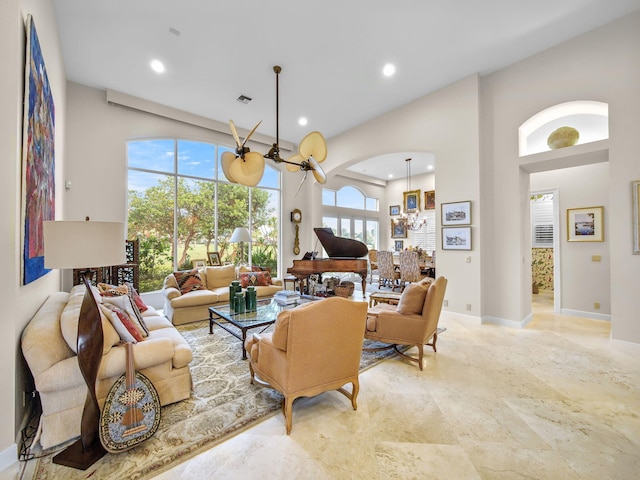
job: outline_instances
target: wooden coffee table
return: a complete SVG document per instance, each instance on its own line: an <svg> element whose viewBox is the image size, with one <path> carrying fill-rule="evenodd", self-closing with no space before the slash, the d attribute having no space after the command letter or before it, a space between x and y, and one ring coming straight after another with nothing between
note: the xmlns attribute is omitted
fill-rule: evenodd
<svg viewBox="0 0 640 480"><path fill-rule="evenodd" d="M370 293L369 298L369 306L372 307L379 303L386 303L392 305L397 305L401 296L401 293L397 293L381 291Z"/></svg>
<svg viewBox="0 0 640 480"><path fill-rule="evenodd" d="M293 308L301 304L313 301L309 299L301 298L294 304L284 305L278 303L272 298L257 301L257 309L254 311L239 313L232 312L229 305L219 305L209 307L209 324L210 334L213 334L213 325L216 324L234 336L242 341L242 358L246 360L247 356L244 346L248 330L262 327L259 333L263 332L266 328L274 323L279 313L285 310Z"/></svg>

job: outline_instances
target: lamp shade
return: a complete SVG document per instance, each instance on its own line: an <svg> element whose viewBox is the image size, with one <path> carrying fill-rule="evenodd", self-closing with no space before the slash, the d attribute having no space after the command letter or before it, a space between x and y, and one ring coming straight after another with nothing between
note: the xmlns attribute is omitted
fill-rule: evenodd
<svg viewBox="0 0 640 480"><path fill-rule="evenodd" d="M76 221L44 221L44 258L45 268L58 269L84 268L123 264L127 260L124 245L124 224L116 222Z"/></svg>
<svg viewBox="0 0 640 480"><path fill-rule="evenodd" d="M233 232L230 241L232 243L248 242L247 243L251 242L251 237L249 231L246 227L237 227Z"/></svg>

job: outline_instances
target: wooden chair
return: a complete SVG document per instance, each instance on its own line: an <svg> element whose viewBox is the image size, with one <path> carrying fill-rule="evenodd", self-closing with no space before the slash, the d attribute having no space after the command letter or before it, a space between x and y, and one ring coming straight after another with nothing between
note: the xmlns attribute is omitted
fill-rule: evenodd
<svg viewBox="0 0 640 480"><path fill-rule="evenodd" d="M368 313L365 334L365 338L382 342L390 345L378 349L394 348L397 353L418 364L421 371L423 366L424 345L430 345L436 353L438 324L447 283L447 278L440 277L432 283L430 279L425 279L421 282L410 284L404 291L397 306L382 304L370 309ZM408 345L418 347L418 358L406 354L398 349L398 345Z"/></svg>
<svg viewBox="0 0 640 480"><path fill-rule="evenodd" d="M283 410L286 422L286 433L290 434L292 427L292 406L295 398L314 396L329 390L337 390L351 400L353 410L357 409L356 401L359 389L359 370L367 310L367 303L353 301L340 297L332 297L323 300L310 302L280 313L274 325L274 332L265 334L254 334L246 340L245 347L249 355L251 382L261 380L284 395ZM352 384L351 393L342 387L348 383Z"/></svg>

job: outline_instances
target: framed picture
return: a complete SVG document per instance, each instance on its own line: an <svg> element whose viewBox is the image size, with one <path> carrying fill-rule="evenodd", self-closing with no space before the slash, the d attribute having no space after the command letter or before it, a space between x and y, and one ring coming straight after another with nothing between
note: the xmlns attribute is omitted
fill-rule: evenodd
<svg viewBox="0 0 640 480"><path fill-rule="evenodd" d="M404 212L411 213L419 211L420 207L420 190L413 190L411 191L407 191L403 193L404 197Z"/></svg>
<svg viewBox="0 0 640 480"><path fill-rule="evenodd" d="M463 201L461 202L441 203L441 226L462 225L471 225L471 201Z"/></svg>
<svg viewBox="0 0 640 480"><path fill-rule="evenodd" d="M212 266L220 266L222 265L220 257L219 252L208 252L208 256L209 264Z"/></svg>
<svg viewBox="0 0 640 480"><path fill-rule="evenodd" d="M596 207L580 208L567 209L567 241L572 242L601 242L604 240L603 217L603 206Z"/></svg>
<svg viewBox="0 0 640 480"><path fill-rule="evenodd" d="M192 263L193 268L202 268L206 267L207 263L208 262L204 259L196 259L198 260L193 260Z"/></svg>
<svg viewBox="0 0 640 480"><path fill-rule="evenodd" d="M407 233L406 220L403 218L396 219L391 219L391 228L392 238L407 238Z"/></svg>
<svg viewBox="0 0 640 480"><path fill-rule="evenodd" d="M395 244L394 247L395 251L402 251L404 248L404 241L402 240L395 240Z"/></svg>
<svg viewBox="0 0 640 480"><path fill-rule="evenodd" d="M640 180L632 182L633 198L633 233L634 237L633 254L640 254L640 230L639 232L640 224Z"/></svg>
<svg viewBox="0 0 640 480"><path fill-rule="evenodd" d="M394 205L389 207L389 215L399 215L400 213L400 205Z"/></svg>
<svg viewBox="0 0 640 480"><path fill-rule="evenodd" d="M55 112L54 101L33 17L28 14L27 21L27 32L24 102L22 160L21 217L21 284L29 284L49 272L44 263L44 244L43 235L44 221L55 220Z"/></svg>
<svg viewBox="0 0 640 480"><path fill-rule="evenodd" d="M465 227L442 227L442 250L471 250L471 229L470 225Z"/></svg>
<svg viewBox="0 0 640 480"><path fill-rule="evenodd" d="M430 190L432 191L425 191L424 194L424 209L426 210L435 209L435 190Z"/></svg>

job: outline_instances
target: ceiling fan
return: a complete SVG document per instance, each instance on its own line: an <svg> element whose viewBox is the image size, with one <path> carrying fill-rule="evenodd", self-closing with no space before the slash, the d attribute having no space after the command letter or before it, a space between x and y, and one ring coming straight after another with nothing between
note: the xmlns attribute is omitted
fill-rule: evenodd
<svg viewBox="0 0 640 480"><path fill-rule="evenodd" d="M276 139L268 153L263 156L256 152L252 152L245 145L247 141L259 126L261 122L256 125L241 144L234 122L230 120L229 124L236 143L236 152L224 152L221 159L223 171L227 179L234 183L238 183L248 186L254 186L258 184L264 174L265 159L269 159L277 163L285 163L288 171L305 171L304 176L296 192L296 196L311 170L317 182L322 184L326 183L326 175L319 164L326 159L327 153L326 141L320 132L314 131L306 135L300 143L298 153L286 160L280 157L279 138L279 75L282 70L280 66L274 66L273 70L276 75Z"/></svg>
<svg viewBox="0 0 640 480"><path fill-rule="evenodd" d="M235 153L228 151L223 153L221 159L222 167L225 177L233 183L239 183L248 186L256 186L263 176L265 165L265 160L261 153L255 152L251 152L249 148L245 146L246 143L261 123L262 121L258 122L241 143L234 122L230 119L229 124L236 143L236 148Z"/></svg>

